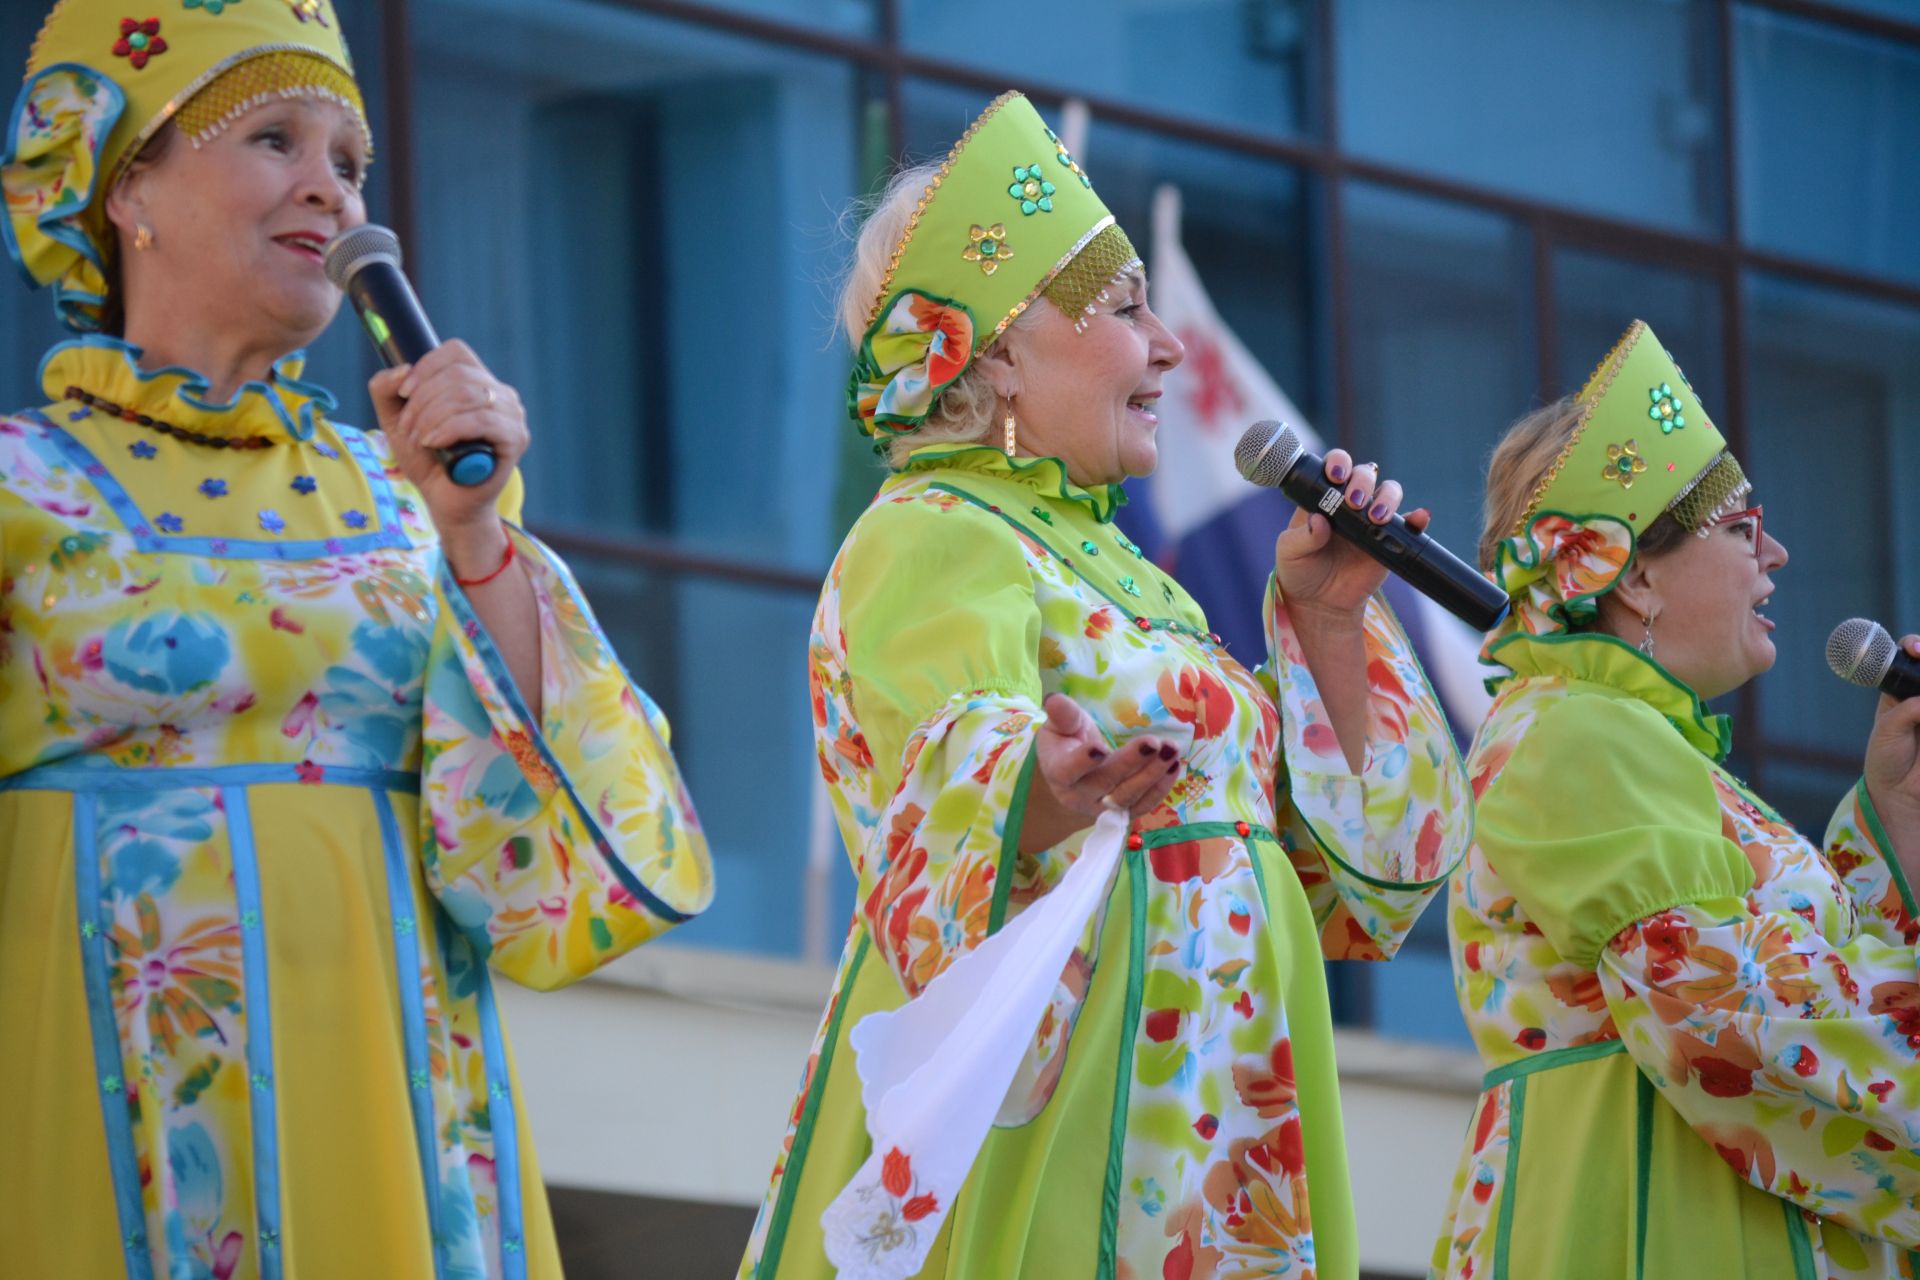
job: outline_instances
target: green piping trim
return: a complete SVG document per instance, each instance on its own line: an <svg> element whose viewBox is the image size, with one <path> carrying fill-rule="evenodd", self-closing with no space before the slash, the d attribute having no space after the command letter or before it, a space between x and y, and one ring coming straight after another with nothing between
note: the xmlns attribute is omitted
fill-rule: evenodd
<svg viewBox="0 0 1920 1280"><path fill-rule="evenodd" d="M1248 823L1248 833L1243 837L1236 822L1201 822L1181 824L1139 832L1143 849L1155 849L1166 845L1211 838L1227 837L1281 844L1278 835L1264 826Z"/></svg>
<svg viewBox="0 0 1920 1280"><path fill-rule="evenodd" d="M1491 1070L1483 1077L1482 1091L1490 1090L1505 1082L1538 1072L1611 1056L1625 1051L1623 1041L1617 1038L1577 1046L1541 1052Z"/></svg>
<svg viewBox="0 0 1920 1280"><path fill-rule="evenodd" d="M1651 1080L1641 1073L1636 1072L1635 1229L1634 1276L1638 1280L1644 1276L1648 1223L1647 1212L1650 1201L1651 1155L1654 1089Z"/></svg>
<svg viewBox="0 0 1920 1280"><path fill-rule="evenodd" d="M1524 1107L1527 1082L1523 1077L1512 1082L1510 1091L1508 1145L1497 1228L1494 1274L1494 1280L1508 1280L1512 1227L1517 1187L1517 1176L1523 1130Z"/></svg>
<svg viewBox="0 0 1920 1280"><path fill-rule="evenodd" d="M1884 829L1863 778L1856 786L1856 797L1867 825L1869 834L1875 842L1883 860L1886 864L1910 919L1920 920L1920 912L1903 870L1895 856L1892 842ZM1920 1275L1920 1267L1916 1267L1916 1275Z"/></svg>
<svg viewBox="0 0 1920 1280"><path fill-rule="evenodd" d="M784 1239L816 1122L823 1102L826 1084L852 991L870 948L871 934L864 931L841 989L841 997L826 1035L782 1179L781 1189L759 1262L755 1270L756 1280L774 1280L784 1245Z"/></svg>
<svg viewBox="0 0 1920 1280"><path fill-rule="evenodd" d="M1445 884L1452 874L1452 869L1438 877L1424 881L1394 881L1374 877L1353 867L1338 855L1320 834L1312 821L1295 805L1296 814L1313 839L1322 856L1344 874L1373 888L1398 892L1423 892Z"/></svg>
<svg viewBox="0 0 1920 1280"><path fill-rule="evenodd" d="M1801 1207L1790 1201L1784 1199L1779 1202L1786 1220L1787 1232L1793 1256L1796 1280L1819 1280L1815 1266L1812 1248Z"/></svg>
<svg viewBox="0 0 1920 1280"><path fill-rule="evenodd" d="M1130 967L1123 1011L1113 1109L1110 1126L1106 1176L1102 1197L1098 1249L1097 1280L1114 1280L1117 1267L1117 1224L1125 1144L1126 1120L1144 980L1146 900L1142 890L1142 857L1131 855L1126 859L1130 891Z"/></svg>
<svg viewBox="0 0 1920 1280"><path fill-rule="evenodd" d="M1002 520L1024 536L1044 548L1051 557L1130 620L1144 617L1154 628L1174 631L1178 634L1190 634L1191 638L1212 643L1207 632L1200 631L1191 624L1176 618L1155 617L1136 610L1079 569L1070 558L1064 555L1048 540L1002 509L963 489L945 482L933 481L926 487L956 497Z"/></svg>
<svg viewBox="0 0 1920 1280"><path fill-rule="evenodd" d="M1019 773L1007 812L987 931L989 936L998 932L1005 922L1027 802L1037 760L1037 744L1029 750Z"/></svg>
<svg viewBox="0 0 1920 1280"><path fill-rule="evenodd" d="M1489 693L1520 674L1509 664L1500 662L1497 656L1501 650L1522 641L1554 646L1580 642L1590 642L1614 646L1646 665L1668 682L1687 700L1694 723L1700 734L1717 742L1716 753L1709 753L1689 736L1678 718L1661 712L1688 740L1717 764L1723 762L1730 749L1732 734L1730 717L1710 713L1691 687L1667 670L1655 659L1617 637L1597 632L1561 632L1535 636L1524 633L1511 634L1486 646L1482 655L1485 660L1507 667L1508 675L1490 677L1486 682ZM1652 702L1629 689L1585 676L1574 675L1567 678L1627 693L1653 706Z"/></svg>
<svg viewBox="0 0 1920 1280"><path fill-rule="evenodd" d="M1053 456L1039 456L1024 460L1008 456L1000 449L980 444L966 444L945 449L929 446L912 454L898 474L911 474L963 454L984 453L1003 461L1013 474L1007 478L1026 484L1024 473L1049 465L1057 469L1054 491L1033 490L1042 495L1085 505L1099 524L1111 524L1118 509L1128 501L1125 489L1118 485L1101 486L1107 491L1104 515L1100 495L1074 484L1068 477L1065 461Z"/></svg>

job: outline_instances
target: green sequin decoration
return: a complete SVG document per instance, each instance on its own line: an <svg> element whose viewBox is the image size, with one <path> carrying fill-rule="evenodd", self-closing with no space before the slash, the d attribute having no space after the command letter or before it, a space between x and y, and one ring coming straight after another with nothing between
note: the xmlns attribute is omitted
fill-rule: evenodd
<svg viewBox="0 0 1920 1280"><path fill-rule="evenodd" d="M1099 555L1098 547L1090 540L1084 540L1081 544L1083 551L1091 555Z"/></svg>
<svg viewBox="0 0 1920 1280"><path fill-rule="evenodd" d="M1133 578L1129 576L1120 579L1120 586L1129 594L1138 597L1141 593Z"/></svg>
<svg viewBox="0 0 1920 1280"><path fill-rule="evenodd" d="M1042 508L1036 506L1031 509L1031 513L1045 524L1051 525L1053 521L1051 514Z"/></svg>

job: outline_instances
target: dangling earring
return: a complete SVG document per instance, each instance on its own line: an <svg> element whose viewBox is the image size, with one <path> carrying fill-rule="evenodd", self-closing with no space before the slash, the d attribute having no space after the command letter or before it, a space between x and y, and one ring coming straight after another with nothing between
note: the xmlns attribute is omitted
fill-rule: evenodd
<svg viewBox="0 0 1920 1280"><path fill-rule="evenodd" d="M137 224L133 243L135 250L143 252L149 250L155 242L155 236L151 228L143 224Z"/></svg>
<svg viewBox="0 0 1920 1280"><path fill-rule="evenodd" d="M1650 613L1643 618L1644 634L1643 639L1638 647L1640 652L1650 658L1654 655L1653 615Z"/></svg>
<svg viewBox="0 0 1920 1280"><path fill-rule="evenodd" d="M1016 420L1010 403L1003 422L1004 436L1004 449L1006 456L1010 459L1015 456L1016 446Z"/></svg>

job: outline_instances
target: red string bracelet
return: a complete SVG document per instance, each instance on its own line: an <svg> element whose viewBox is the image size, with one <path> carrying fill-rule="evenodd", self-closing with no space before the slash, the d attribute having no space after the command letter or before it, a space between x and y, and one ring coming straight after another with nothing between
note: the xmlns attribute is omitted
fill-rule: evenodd
<svg viewBox="0 0 1920 1280"><path fill-rule="evenodd" d="M505 555L499 566L489 573L481 577L470 579L466 579L455 576L454 581L463 588L470 588L486 584L498 577L512 564L515 558L515 547L512 537L508 534Z"/></svg>

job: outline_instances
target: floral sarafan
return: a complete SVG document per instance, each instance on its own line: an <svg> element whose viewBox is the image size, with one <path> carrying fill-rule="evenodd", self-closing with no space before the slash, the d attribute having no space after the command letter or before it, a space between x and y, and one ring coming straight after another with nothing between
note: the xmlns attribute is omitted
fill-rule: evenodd
<svg viewBox="0 0 1920 1280"><path fill-rule="evenodd" d="M665 719L627 677L565 567L534 538L512 529L536 614L544 706L535 718L442 557L419 494L398 477L383 439L325 419L332 399L293 375L245 388L229 410L197 405L186 370L138 371L127 348L98 339L55 348L46 376L203 432L271 437L262 450L217 450L147 433L65 402L0 420L0 869L11 921L0 933L0 974L43 972L47 981L0 986L0 1020L37 1028L35 1055L0 1054L0 1096L33 1099L33 1107L0 1106L0 1151L49 1175L0 1198L8 1274L274 1276L283 1242L299 1236L302 1274L430 1274L434 1269L488 1280L559 1274L494 1000L495 975L541 989L575 980L702 909L712 887L704 838L667 746ZM301 1212L336 1191L344 1170L363 1188L351 1233ZM97 1164L71 1160L77 1142L98 1150ZM516 480L501 515L518 519Z"/></svg>
<svg viewBox="0 0 1920 1280"><path fill-rule="evenodd" d="M1725 728L1676 680L1627 645L1596 635L1510 640L1497 653L1512 669L1469 755L1480 798L1476 841L1452 886L1449 925L1461 1009L1489 1071L1433 1256L1432 1275L1450 1279L1535 1272L1584 1280L1628 1274L1694 1276L1707 1259L1741 1259L1741 1274L1800 1274L1893 1280L1914 1275L1909 1251L1920 1248L1920 1152L1911 1099L1920 1095L1920 990L1914 947L1920 920L1862 785L1843 798L1818 848L1719 765ZM1645 1240L1586 1232L1581 1223L1645 1220ZM1542 1162L1570 1163L1536 1187L1525 1179ZM1688 1259L1664 1271L1652 1259ZM1579 1256L1555 1252L1578 1239Z"/></svg>
<svg viewBox="0 0 1920 1280"><path fill-rule="evenodd" d="M821 595L808 655L816 749L860 890L853 928L741 1275L790 1279L830 1275L819 1216L869 1156L848 1037L861 1015L898 1006L1060 882L1079 854L1081 836L1038 852L1018 848L1045 696L1060 691L1084 706L1116 752L1148 733L1181 748L1180 779L1163 805L1137 822L1107 904L1063 973L947 1227L920 1275L1016 1277L1098 1274L1102 1256L1134 1276L1295 1277L1356 1267L1340 1126L1302 1100L1335 1090L1321 959L1389 956L1459 856L1468 833L1468 786L1439 709L1392 614L1376 603L1365 618L1374 729L1362 774L1308 744L1333 734L1280 597L1269 597L1267 661L1250 670L1213 639L1191 598L1113 529L1114 491L1073 486L1057 459L1011 460L993 448L926 446L883 488L842 547ZM861 1249L892 1259L919 1242L913 1152L902 1150L890 1183L863 1202ZM1046 1233L1045 1248L1025 1249L1015 1219Z"/></svg>

